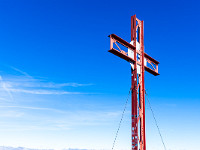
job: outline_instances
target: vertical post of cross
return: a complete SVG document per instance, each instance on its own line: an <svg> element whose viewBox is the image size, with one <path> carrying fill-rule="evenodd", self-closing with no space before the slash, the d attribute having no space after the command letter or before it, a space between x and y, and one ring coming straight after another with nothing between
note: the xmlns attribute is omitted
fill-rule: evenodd
<svg viewBox="0 0 200 150"><path fill-rule="evenodd" d="M140 150L146 150L146 140L145 123L145 93L144 76L144 71L145 73L144 65L145 67L144 62L144 38L143 25L143 21L139 21L139 34L140 38L139 36L140 42L139 40L140 46L140 62L141 64L140 69L141 73L139 75L139 85L140 91L139 98L141 106L139 108L140 114L139 112L140 122L141 120L140 125L141 136L140 143Z"/></svg>
<svg viewBox="0 0 200 150"><path fill-rule="evenodd" d="M131 17L131 39L133 46L137 48L134 52L134 59L136 63L134 63L134 68L131 68L132 74L132 124L132 150L138 150L138 149L142 150L146 150L146 146L145 127L145 97L144 78L144 43L143 26L143 22L136 18L136 15L135 15ZM140 145L138 148L138 140Z"/></svg>
<svg viewBox="0 0 200 150"><path fill-rule="evenodd" d="M131 85L132 91L132 116L131 114L132 118L132 130L131 128L132 132L132 150L138 150L138 130L137 121L138 123L137 118L138 114L137 107L138 103L137 102L137 65L138 64L134 63L134 68L135 69L131 68L132 81L132 87ZM136 15L135 15L131 17L131 41L133 41L133 44L135 48L136 46ZM136 49L134 52L134 58L136 61Z"/></svg>
<svg viewBox="0 0 200 150"><path fill-rule="evenodd" d="M130 43L126 41L114 34L109 35L110 39L110 48L109 52L125 60L131 64L131 80L132 102L131 107L132 105L131 116L131 134L132 150L146 150L146 143L145 122L145 93L144 76L144 72L146 71L154 75L155 76L159 75L158 70L158 66L159 62L144 52L144 22L140 20L135 15L131 17L131 43ZM122 45L128 48L128 52L121 50L117 43ZM117 50L113 46L113 42L118 48ZM151 67L148 66L150 65Z"/></svg>

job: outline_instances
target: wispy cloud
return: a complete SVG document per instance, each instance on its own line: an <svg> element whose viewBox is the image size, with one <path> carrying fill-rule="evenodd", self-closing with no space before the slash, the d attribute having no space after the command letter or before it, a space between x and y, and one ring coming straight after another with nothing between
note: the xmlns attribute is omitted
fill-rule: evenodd
<svg viewBox="0 0 200 150"><path fill-rule="evenodd" d="M8 110L10 111L6 111L6 113L2 112L4 113L0 113L0 117L3 118L1 117L8 118L19 118L23 116L25 114L22 112L15 111L13 110ZM0 108L1 108L1 107L0 106Z"/></svg>
<svg viewBox="0 0 200 150"><path fill-rule="evenodd" d="M11 88L10 90L11 92L20 93L32 94L43 95L59 95L74 94L84 94L86 93L76 92L71 92L56 90L45 90L41 89L37 90L33 89L29 90L25 89L17 89Z"/></svg>
<svg viewBox="0 0 200 150"><path fill-rule="evenodd" d="M0 83L4 91L5 90L7 92L11 100L13 100L13 97L11 91L10 93L10 89L5 85L7 85L3 80L2 76L0 76Z"/></svg>
<svg viewBox="0 0 200 150"><path fill-rule="evenodd" d="M55 82L42 78L36 78L21 70L13 67L12 69L20 73L20 75L16 75L4 74L0 77L0 93L2 101L0 107L0 117L4 119L6 123L8 118L12 118L13 124L7 123L9 127L5 125L2 129L10 130L14 130L18 131L23 130L68 130L75 126L84 125L95 125L102 124L118 116L118 112L109 112L103 111L99 112L89 111L84 111L82 108L82 111L76 110L76 108L68 107L67 105L66 110L56 108L58 107L63 108L63 106L61 106L63 103L56 105L57 107L53 106L54 102L50 102L50 105L48 105L48 100L49 96L39 96L42 95L51 95L52 98L59 98L59 100L64 97L55 95L63 95L86 94L90 94L92 93L83 92L79 91L85 86L91 86L92 84L85 83L87 84L72 82ZM35 98L36 96L41 103L37 105L39 107L33 107ZM2 100L8 99L8 96L13 99L14 96L15 101L11 103ZM47 105L43 105L45 101L47 101ZM21 119L23 123L19 122ZM75 109L73 111L70 109ZM2 125L0 123L0 128Z"/></svg>
<svg viewBox="0 0 200 150"><path fill-rule="evenodd" d="M10 68L20 73L29 78L34 78L31 76L27 73L19 69L12 66L10 66Z"/></svg>
<svg viewBox="0 0 200 150"><path fill-rule="evenodd" d="M43 80L42 81L38 79L33 80L25 79L16 79L12 78L14 79L9 79L6 81L5 81L8 86L29 87L45 88L55 88L70 87L76 87L89 86L94 84L88 84L72 83L61 83L47 82Z"/></svg>
<svg viewBox="0 0 200 150"><path fill-rule="evenodd" d="M50 108L38 107L24 106L19 106L9 105L11 106L7 105L9 106L0 106L0 108L14 108L25 109L38 110L42 110L51 111L59 113L64 113L66 112L61 110Z"/></svg>
<svg viewBox="0 0 200 150"><path fill-rule="evenodd" d="M0 101L6 101L8 99L1 97L0 96Z"/></svg>
<svg viewBox="0 0 200 150"><path fill-rule="evenodd" d="M35 78L27 73L17 68L10 66L10 68L22 74L22 76L14 76L4 77L4 81L1 75L0 78L0 83L1 83L0 87L0 91L5 90L10 97L13 101L13 97L12 93L24 93L28 94L47 95L57 95L76 94L88 94L86 93L70 91L68 91L64 88L71 87L78 87L89 86L93 84L84 84L72 82L68 83L56 83L51 81L43 80L36 78Z"/></svg>
<svg viewBox="0 0 200 150"><path fill-rule="evenodd" d="M4 117L16 118L17 120L21 117L27 123L23 123L21 124L17 123L17 125L21 125L18 128L15 124L15 128L13 130L13 126L11 123L6 129L10 131L11 130L21 131L22 130L41 130L39 129L46 130L67 130L72 129L77 127L75 126L91 126L106 125L116 120L120 117L121 113L120 111L89 111L85 111L75 110L77 111L64 110L52 108L38 107L13 105L5 106L7 105L3 106L0 106L1 113L0 117ZM38 118L39 117L33 117L36 112L36 115L39 111L42 115ZM1 124L0 123L0 127L5 125ZM43 114L42 111L46 111ZM48 115L51 114L53 115Z"/></svg>
<svg viewBox="0 0 200 150"><path fill-rule="evenodd" d="M35 107L29 106L13 105L0 105L0 108L12 108L23 109L36 110L40 110L49 111L57 113L68 114L68 117L72 118L76 120L77 119L79 121L91 120L92 121L101 120L105 120L112 118L118 118L121 114L121 112L119 111L94 111L96 112L92 111L76 111L75 113L70 111L63 110L51 108L43 107Z"/></svg>
<svg viewBox="0 0 200 150"><path fill-rule="evenodd" d="M55 149L36 149L32 148L20 147L14 147L4 146L0 146L0 150L57 150ZM83 149L73 148L65 149L67 148L63 148L61 149L56 149L59 150L100 150L98 149ZM106 149L100 149L103 150L108 150Z"/></svg>

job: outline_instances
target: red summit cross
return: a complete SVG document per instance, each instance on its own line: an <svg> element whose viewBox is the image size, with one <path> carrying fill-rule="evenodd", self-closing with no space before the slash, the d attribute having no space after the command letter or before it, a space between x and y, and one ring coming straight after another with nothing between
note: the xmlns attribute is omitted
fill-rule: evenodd
<svg viewBox="0 0 200 150"><path fill-rule="evenodd" d="M136 15L135 15L131 17L131 42L129 43L121 38L114 34L109 35L110 39L110 48L109 52L127 61L131 64L132 80L131 88L132 92L132 146L132 150L146 150L146 144L145 123L145 95L144 76L144 72L146 71L156 76L159 75L158 70L158 66L159 62L154 59L144 52L144 40L143 21L140 20L136 18ZM128 52L121 50L117 43L122 45L127 48L128 48ZM113 47L115 46L116 48Z"/></svg>

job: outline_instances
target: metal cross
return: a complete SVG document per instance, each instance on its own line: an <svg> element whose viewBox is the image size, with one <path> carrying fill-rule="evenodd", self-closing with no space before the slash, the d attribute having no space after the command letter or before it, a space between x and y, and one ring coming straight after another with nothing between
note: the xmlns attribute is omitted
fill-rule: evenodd
<svg viewBox="0 0 200 150"><path fill-rule="evenodd" d="M132 130L131 128L132 136L132 150L146 150L146 144L145 123L145 97L144 76L144 72L146 71L156 76L159 75L158 70L158 66L159 62L154 59L144 52L144 38L143 21L139 20L135 15L131 17L131 41L130 43L126 41L114 34L109 35L110 39L110 48L109 52L127 61L131 64L132 80L132 114ZM127 51L121 50L120 46L117 44L120 44L129 49ZM113 47L116 46L116 48Z"/></svg>

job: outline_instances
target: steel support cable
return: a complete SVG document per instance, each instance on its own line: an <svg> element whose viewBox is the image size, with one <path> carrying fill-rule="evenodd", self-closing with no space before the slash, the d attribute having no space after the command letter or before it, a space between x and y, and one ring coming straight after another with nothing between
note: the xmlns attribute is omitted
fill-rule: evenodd
<svg viewBox="0 0 200 150"><path fill-rule="evenodd" d="M126 110L129 99L131 91L132 91L132 88L130 88L126 101L124 107L120 121L118 127L115 137L112 147L112 150L113 150L116 142L116 138L117 140L118 135L121 125L124 115L124 114Z"/></svg>
<svg viewBox="0 0 200 150"><path fill-rule="evenodd" d="M157 128L162 142L164 149L167 150L162 136L161 132L156 119L154 112L151 106L151 103L150 102L147 94L145 90L146 100L147 98L147 100L151 111L155 122Z"/></svg>

